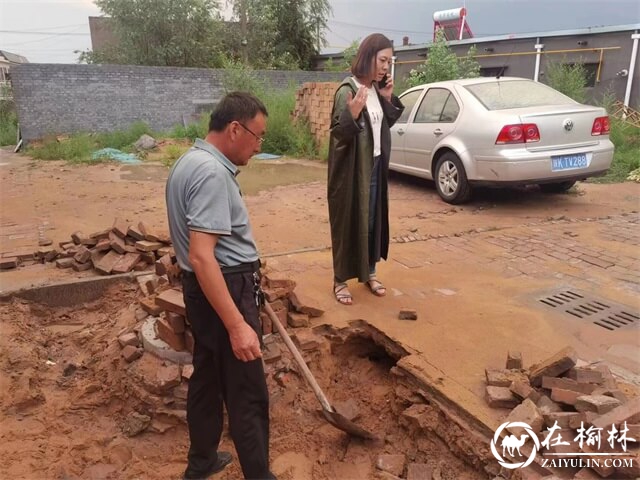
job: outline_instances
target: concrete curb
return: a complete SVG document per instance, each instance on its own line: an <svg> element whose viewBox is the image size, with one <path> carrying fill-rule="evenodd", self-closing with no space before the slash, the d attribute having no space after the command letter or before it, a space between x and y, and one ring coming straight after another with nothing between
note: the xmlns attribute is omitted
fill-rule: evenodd
<svg viewBox="0 0 640 480"><path fill-rule="evenodd" d="M7 302L15 297L47 305L53 307L64 307L77 305L86 302L90 302L95 300L102 296L105 290L112 285L122 282L134 282L137 276L148 272L130 273L100 277L95 277L65 281L44 285L18 289L12 291L0 292L0 302Z"/></svg>

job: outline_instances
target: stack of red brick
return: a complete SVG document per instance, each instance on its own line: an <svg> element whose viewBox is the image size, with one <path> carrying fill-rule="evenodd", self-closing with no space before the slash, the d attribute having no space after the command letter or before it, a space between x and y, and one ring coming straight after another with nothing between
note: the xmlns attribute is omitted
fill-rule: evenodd
<svg viewBox="0 0 640 480"><path fill-rule="evenodd" d="M143 274L136 277L142 294L139 303L141 308L135 313L136 323L128 326L119 332L118 342L126 371L126 392L135 411L130 413L124 423L123 432L130 437L147 430L161 433L186 420L185 413L188 383L193 370L187 351L193 353L193 339L180 288L180 271L174 256L168 255L156 261L156 273ZM308 326L310 316L320 316L323 311L307 305L294 291L295 282L287 279L273 279L267 273L263 277L263 286L267 297L283 323L299 327ZM287 386L290 374L294 369L292 360L283 354L284 347L276 335L267 335L264 339L263 359L267 367L265 372L283 386ZM319 354L321 339L312 333L310 328L297 328L292 338L306 355ZM272 324L268 316L261 314L264 333L271 333ZM143 418L145 421L129 421L130 417Z"/></svg>
<svg viewBox="0 0 640 480"><path fill-rule="evenodd" d="M156 272L155 277L142 280L141 287L146 296L140 300L140 305L145 312L157 318L156 323L156 335L174 350L179 351L186 350L193 354L193 338L186 312L179 280L180 270L174 255L169 254L156 261ZM282 324L296 328L309 326L309 318L322 315L323 311L312 306L298 294L294 292L295 282L288 279L275 279L264 273L262 277L262 286L266 297ZM273 332L272 322L266 313L262 312L260 316L264 336Z"/></svg>
<svg viewBox="0 0 640 480"><path fill-rule="evenodd" d="M603 462L593 468L601 477L608 477L615 473L617 478L636 478L640 473L640 456L637 449L640 443L640 396L630 399L619 387L607 365L591 365L577 366L577 354L572 348L567 347L546 360L532 366L527 370L523 369L521 353L509 352L505 369L486 369L486 399L490 407L512 409L505 422L525 422L542 439L546 438L552 428L556 428L552 436L555 440L559 435L568 445L554 445L549 448L552 454L576 454L576 444L572 441L578 437L579 429L600 432L602 438L599 446L585 443L581 445L582 454L624 453L620 441L612 449L607 441L608 432L614 425L619 434L626 424L626 437L636 439L625 445L631 449L628 453L634 460L632 468L616 468ZM521 428L506 426L507 430L516 435L523 433ZM593 472L584 472L582 478L592 478Z"/></svg>
<svg viewBox="0 0 640 480"><path fill-rule="evenodd" d="M328 140L334 95L339 83L333 82L306 82L298 90L296 94L296 104L294 112L294 119L299 120L306 121L309 125L318 145L322 144Z"/></svg>
<svg viewBox="0 0 640 480"><path fill-rule="evenodd" d="M117 217L112 227L104 230L87 235L79 231L72 233L70 241L60 242L59 247L44 246L34 253L34 258L42 263L55 261L57 268L71 268L77 271L84 271L92 268L97 272L104 275L126 273L135 270L145 270L155 263L158 258L173 254L170 237L165 233L156 232L142 222L131 224Z"/></svg>

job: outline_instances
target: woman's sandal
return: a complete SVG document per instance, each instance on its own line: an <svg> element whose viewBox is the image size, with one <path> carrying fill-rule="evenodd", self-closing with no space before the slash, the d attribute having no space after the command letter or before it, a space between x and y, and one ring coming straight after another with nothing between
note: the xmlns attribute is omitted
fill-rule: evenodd
<svg viewBox="0 0 640 480"><path fill-rule="evenodd" d="M370 278L366 283L370 291L375 295L379 297L382 297L386 295L386 288L378 279L374 278Z"/></svg>
<svg viewBox="0 0 640 480"><path fill-rule="evenodd" d="M343 305L347 305L349 306L353 304L353 298L351 294L348 289L348 285L345 283L335 283L334 286L334 294L337 301Z"/></svg>

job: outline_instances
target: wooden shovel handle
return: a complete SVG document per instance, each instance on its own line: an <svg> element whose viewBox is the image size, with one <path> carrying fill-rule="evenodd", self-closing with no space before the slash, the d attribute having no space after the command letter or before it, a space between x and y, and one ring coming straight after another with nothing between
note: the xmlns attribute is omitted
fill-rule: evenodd
<svg viewBox="0 0 640 480"><path fill-rule="evenodd" d="M274 325L302 371L304 377L313 390L317 398L325 410L329 412L334 412L334 410L318 384L310 370L308 368L301 354L292 341L287 332L272 309L269 303L265 301L264 308Z"/></svg>

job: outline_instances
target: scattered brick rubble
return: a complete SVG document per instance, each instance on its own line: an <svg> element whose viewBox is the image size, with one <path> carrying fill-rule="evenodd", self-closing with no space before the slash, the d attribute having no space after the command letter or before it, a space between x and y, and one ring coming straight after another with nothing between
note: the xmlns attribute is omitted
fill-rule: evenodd
<svg viewBox="0 0 640 480"><path fill-rule="evenodd" d="M578 435L577 429L602 428L601 446L583 444L581 453L623 453L622 445L612 449L607 440L609 431L614 424L618 430L626 423L628 428L627 437L637 441L627 443L627 452L633 459L633 468L617 469L612 466L594 466L592 471L584 467L581 478L596 478L594 471L601 477L609 477L615 473L617 478L637 478L640 474L640 454L638 450L640 439L640 397L629 399L619 387L607 365L578 365L577 353L568 346L540 363L530 366L528 370L523 369L522 356L519 352L509 352L505 369L486 369L486 401L493 408L512 409L505 422L526 422L542 441L549 435L549 429L555 425L561 428L552 435L554 439L560 434L563 440L570 442L569 446L551 444L550 453L577 453L579 446L574 440ZM518 436L523 433L523 429L507 427L511 434Z"/></svg>
<svg viewBox="0 0 640 480"><path fill-rule="evenodd" d="M71 268L77 271L85 271L93 268L97 273L104 275L124 273L149 269L159 258L174 254L169 235L164 232L157 232L143 222L130 224L122 219L116 218L112 227L104 230L87 235L79 231L72 233L69 241L61 242L58 247L43 245L35 252L19 252L4 254L0 260L0 269L4 270L16 268L22 264L55 262L57 268Z"/></svg>
<svg viewBox="0 0 640 480"><path fill-rule="evenodd" d="M155 272L136 277L143 297L139 301L139 310L136 316L139 323L122 331L117 339L121 348L121 354L127 366L128 393L142 403L139 409L150 421L140 422L140 416L127 418L122 428L127 435L134 435L146 430L161 432L186 419L186 397L188 382L193 370L190 356L193 352L194 340L186 313L180 285L180 270L172 251L171 252L155 261ZM323 311L312 306L299 294L294 292L295 282L288 279L279 279L266 272L262 278L263 288L267 299L282 322L297 330L291 337L305 354L321 349L321 338L311 332L309 318L322 315ZM268 371L279 384L286 385L289 371L295 368L288 357L283 356L284 347L272 333L272 325L268 316L263 312L260 317L263 325L265 347L262 356ZM152 322L155 346L160 348L146 348L142 324Z"/></svg>

